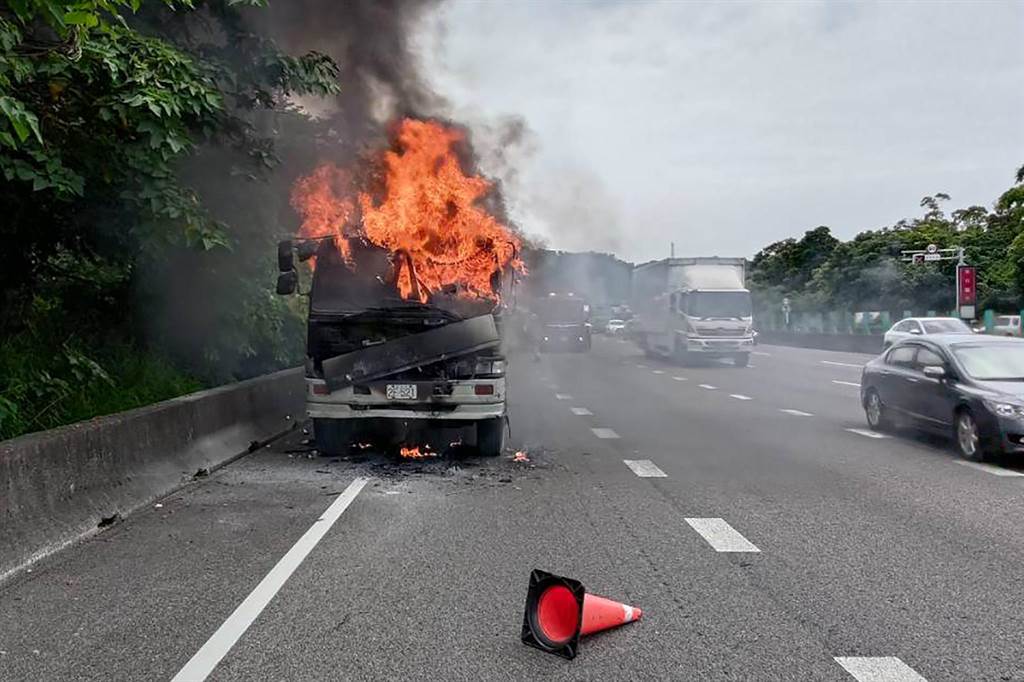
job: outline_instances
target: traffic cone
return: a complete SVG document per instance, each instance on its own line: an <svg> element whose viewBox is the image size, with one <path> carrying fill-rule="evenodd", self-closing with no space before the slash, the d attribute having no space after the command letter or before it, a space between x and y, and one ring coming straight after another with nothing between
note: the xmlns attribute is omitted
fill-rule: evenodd
<svg viewBox="0 0 1024 682"><path fill-rule="evenodd" d="M540 649L570 659L576 657L580 637L638 620L642 614L641 609L588 593L580 582L569 578L558 576L539 570L534 570L531 574L522 627L522 642Z"/></svg>

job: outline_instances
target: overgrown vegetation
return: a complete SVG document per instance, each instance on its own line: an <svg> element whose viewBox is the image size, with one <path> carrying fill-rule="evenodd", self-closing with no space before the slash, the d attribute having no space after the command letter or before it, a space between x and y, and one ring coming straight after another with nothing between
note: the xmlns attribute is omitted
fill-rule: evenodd
<svg viewBox="0 0 1024 682"><path fill-rule="evenodd" d="M311 144L317 133L314 122L289 103L294 95L338 93L338 66L321 53L287 56L245 22L247 12L261 12L267 0L161 0L9 0L0 11L0 204L4 207L0 237L0 438L145 404L210 384L266 372L301 359L302 323L298 313L271 293L273 244L281 228L276 224L290 179L280 177L278 151L283 130L290 132L289 145ZM260 183L275 183L272 193Z"/></svg>
<svg viewBox="0 0 1024 682"><path fill-rule="evenodd" d="M943 206L951 197L941 193L921 199L924 216L900 221L889 227L862 232L849 242L840 242L825 225L809 231L800 239L788 239L766 246L752 260L750 278L757 314L764 320L778 316L783 297L789 297L794 314L836 311L889 311L897 318L909 309L920 315L931 309L945 314L955 307L955 262L909 264L901 261L901 250L925 249L930 243L942 247L964 246L967 263L978 267L978 308L1014 312L1024 307L1024 166L1016 174L1016 184L1001 195L990 210L976 205L946 213Z"/></svg>

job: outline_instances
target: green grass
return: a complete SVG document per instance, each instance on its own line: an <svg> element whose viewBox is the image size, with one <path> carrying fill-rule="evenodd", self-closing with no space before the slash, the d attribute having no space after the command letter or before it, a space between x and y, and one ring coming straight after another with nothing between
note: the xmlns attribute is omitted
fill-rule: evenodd
<svg viewBox="0 0 1024 682"><path fill-rule="evenodd" d="M202 383L177 369L165 359L124 343L89 343L76 339L54 345L53 341L28 332L0 340L0 440L154 403L201 389Z"/></svg>

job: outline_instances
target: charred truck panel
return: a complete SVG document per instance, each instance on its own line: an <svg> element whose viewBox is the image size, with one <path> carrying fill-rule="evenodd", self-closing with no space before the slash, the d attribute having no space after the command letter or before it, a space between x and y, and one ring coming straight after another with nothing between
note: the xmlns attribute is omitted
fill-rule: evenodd
<svg viewBox="0 0 1024 682"><path fill-rule="evenodd" d="M281 254L294 247L301 257L315 256L315 266L309 300L306 373L307 415L313 420L315 445L323 453L347 452L352 444L373 443L389 446L426 444L439 451L472 428L480 453L495 457L503 449L506 417L505 366L501 336L501 305L495 300L462 298L454 291L438 292L427 297L402 298L397 283L402 276L415 283L415 269L410 259L354 240L344 255L331 239L285 242ZM288 262L281 263L284 290L295 275Z"/></svg>
<svg viewBox="0 0 1024 682"><path fill-rule="evenodd" d="M564 294L552 293L547 296L537 299L532 307L533 337L541 350L563 350L588 351L591 347L591 308L586 298L573 293Z"/></svg>
<svg viewBox="0 0 1024 682"><path fill-rule="evenodd" d="M745 286L745 258L699 257L695 258L673 258L642 264L633 269L632 306L636 316L634 327L635 339L646 352L673 358L685 364L697 358L731 357L737 365L746 366L754 344L751 297Z"/></svg>

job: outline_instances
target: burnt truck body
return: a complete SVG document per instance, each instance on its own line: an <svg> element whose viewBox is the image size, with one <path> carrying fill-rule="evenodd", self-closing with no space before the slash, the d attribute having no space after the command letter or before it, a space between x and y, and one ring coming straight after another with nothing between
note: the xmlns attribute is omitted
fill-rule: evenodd
<svg viewBox="0 0 1024 682"><path fill-rule="evenodd" d="M585 297L572 293L567 294L552 293L537 299L532 306L532 322L534 326L533 337L541 350L553 350L562 349L578 351L588 351L591 347L591 337L590 306Z"/></svg>
<svg viewBox="0 0 1024 682"><path fill-rule="evenodd" d="M480 454L496 456L503 450L506 421L505 366L501 334L502 305L496 300L460 298L456 290L437 292L422 303L418 293L411 298L401 296L396 283L404 263L409 281L416 282L415 271L410 259L356 242L350 248L360 250L346 258L331 240L320 240L317 246L299 245L300 258L315 249L315 266L309 295L306 366L307 416L312 419L315 444L319 451L330 454L347 452L353 444L373 443L384 446L427 445L439 451L473 431ZM283 246L278 250L283 279L295 279L283 254L289 247ZM287 281L278 291L289 294Z"/></svg>

